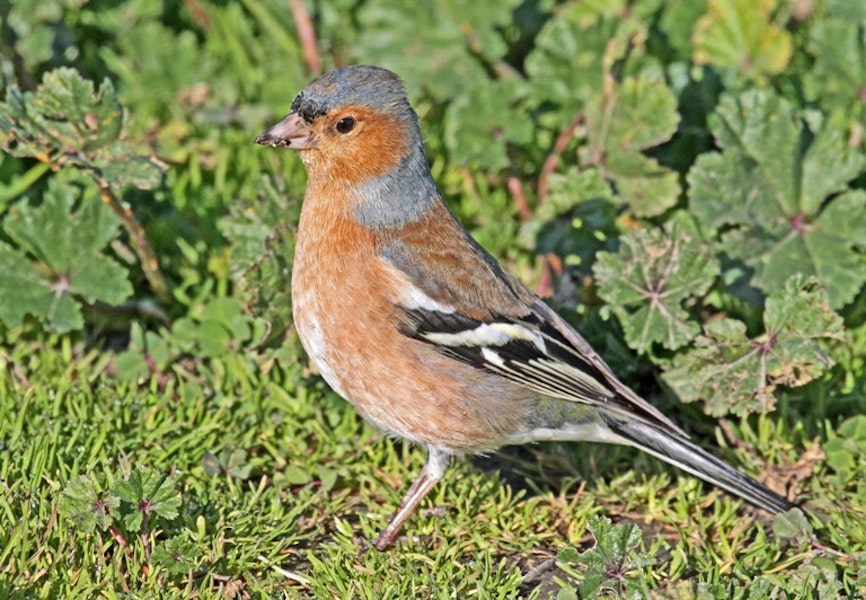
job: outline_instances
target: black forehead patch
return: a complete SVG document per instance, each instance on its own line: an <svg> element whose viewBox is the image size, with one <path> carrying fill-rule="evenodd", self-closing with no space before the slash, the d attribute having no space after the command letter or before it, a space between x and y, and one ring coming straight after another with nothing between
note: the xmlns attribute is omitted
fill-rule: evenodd
<svg viewBox="0 0 866 600"><path fill-rule="evenodd" d="M358 105L371 107L382 112L402 116L411 112L402 82L395 74L383 68L362 65L346 67L329 72L313 81L297 95L291 106L291 112L297 112L307 123L312 123L316 118L342 106Z"/></svg>
<svg viewBox="0 0 866 600"><path fill-rule="evenodd" d="M294 113L298 113L308 123L312 123L318 117L327 114L328 108L322 103L310 98L305 98L305 93L302 91L297 95L292 104L290 111Z"/></svg>

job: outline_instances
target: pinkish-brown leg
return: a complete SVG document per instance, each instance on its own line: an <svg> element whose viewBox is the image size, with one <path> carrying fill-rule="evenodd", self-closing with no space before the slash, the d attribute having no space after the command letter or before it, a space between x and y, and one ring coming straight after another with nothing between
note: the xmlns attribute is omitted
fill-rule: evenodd
<svg viewBox="0 0 866 600"><path fill-rule="evenodd" d="M428 459L422 470L411 486L407 493L401 501L397 510L390 518L388 524L373 543L376 549L382 551L394 544L397 535L405 522L413 513L419 504L432 488L443 476L449 465L451 456L447 451L439 448L429 447L428 452Z"/></svg>

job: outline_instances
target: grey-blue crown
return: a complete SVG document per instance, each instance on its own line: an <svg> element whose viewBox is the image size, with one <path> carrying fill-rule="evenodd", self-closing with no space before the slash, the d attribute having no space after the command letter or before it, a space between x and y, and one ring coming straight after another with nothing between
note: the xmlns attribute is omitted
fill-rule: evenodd
<svg viewBox="0 0 866 600"><path fill-rule="evenodd" d="M373 66L359 65L337 69L323 75L312 82L298 94L291 106L291 112L298 112L308 123L338 107L353 105L369 106L381 112L399 117L405 117L412 114L402 82L397 75L385 69Z"/></svg>

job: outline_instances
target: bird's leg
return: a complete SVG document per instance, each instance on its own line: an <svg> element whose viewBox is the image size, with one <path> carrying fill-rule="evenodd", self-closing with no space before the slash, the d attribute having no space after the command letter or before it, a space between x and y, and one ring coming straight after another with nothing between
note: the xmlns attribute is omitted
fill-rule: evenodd
<svg viewBox="0 0 866 600"><path fill-rule="evenodd" d="M427 462L401 501L396 511L390 518L388 524L373 543L376 549L382 551L393 544L402 526L415 510L417 506L433 487L443 476L449 465L451 454L441 448L429 447Z"/></svg>

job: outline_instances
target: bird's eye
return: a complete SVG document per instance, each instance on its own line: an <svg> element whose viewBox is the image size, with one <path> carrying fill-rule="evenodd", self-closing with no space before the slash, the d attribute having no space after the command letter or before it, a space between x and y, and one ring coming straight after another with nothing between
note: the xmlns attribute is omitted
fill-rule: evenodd
<svg viewBox="0 0 866 600"><path fill-rule="evenodd" d="M344 117L337 122L335 126L336 131L341 134L348 134L355 128L356 124L356 119L353 117Z"/></svg>

